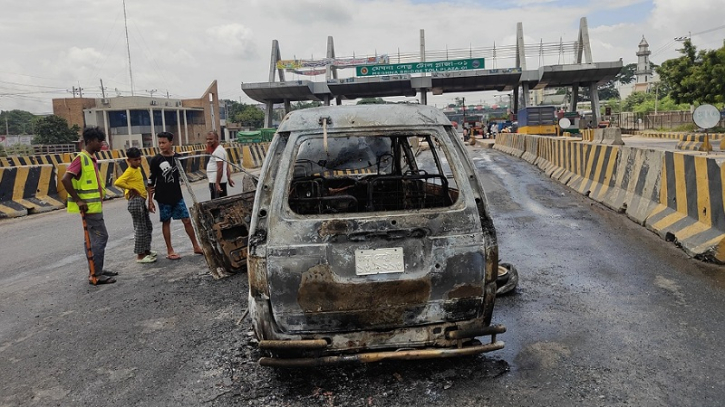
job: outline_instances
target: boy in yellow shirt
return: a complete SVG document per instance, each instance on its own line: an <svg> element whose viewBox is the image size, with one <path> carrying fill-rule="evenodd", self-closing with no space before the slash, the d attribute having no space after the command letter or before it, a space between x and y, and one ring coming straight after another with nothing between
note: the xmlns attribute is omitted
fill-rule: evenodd
<svg viewBox="0 0 725 407"><path fill-rule="evenodd" d="M153 227L149 215L149 211L146 205L146 199L148 195L146 187L140 167L141 165L141 151L135 147L130 147L126 153L129 166L122 175L115 181L114 185L125 190L125 196L128 201L128 210L131 214L135 232L135 239L134 252L137 254L137 263L151 263L156 261L157 257L157 253L151 250L151 243Z"/></svg>

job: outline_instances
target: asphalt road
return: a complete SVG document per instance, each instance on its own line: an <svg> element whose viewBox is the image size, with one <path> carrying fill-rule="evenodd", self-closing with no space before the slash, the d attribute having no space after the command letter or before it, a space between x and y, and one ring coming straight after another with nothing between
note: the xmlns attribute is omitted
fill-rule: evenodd
<svg viewBox="0 0 725 407"><path fill-rule="evenodd" d="M484 182L498 232L501 260L515 264L522 280L516 293L498 299L493 322L505 324L509 330L499 338L507 343L503 350L475 357L415 362L402 362L306 369L269 369L256 365L259 355L249 333L249 319L242 319L246 305L246 275L215 281L207 274L204 259L193 254L180 222L173 222L173 239L183 259L144 265L134 263L132 227L122 199L104 205L110 238L106 267L121 272L115 285L93 287L87 284L79 217L59 212L0 222L0 406L127 406L131 405L210 406L250 405L255 406L412 406L445 405L468 406L718 406L725 400L725 354L721 351L725 330L725 268L698 262L640 226L547 178L536 167L492 149L468 147ZM153 249L164 253L159 223L155 222ZM196 183L197 197L206 196L206 183Z"/></svg>

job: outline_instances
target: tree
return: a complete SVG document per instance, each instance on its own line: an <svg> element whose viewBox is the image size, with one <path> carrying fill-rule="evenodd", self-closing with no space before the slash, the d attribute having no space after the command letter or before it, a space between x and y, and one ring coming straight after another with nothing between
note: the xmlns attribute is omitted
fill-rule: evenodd
<svg viewBox="0 0 725 407"><path fill-rule="evenodd" d="M699 94L701 103L706 103L721 104L725 102L725 45L717 50L711 50L702 54L701 59L701 64L696 71L696 75L697 79L702 81L701 91Z"/></svg>
<svg viewBox="0 0 725 407"><path fill-rule="evenodd" d="M253 128L260 128L264 126L264 119L265 115L263 111L253 105L243 105L243 106L234 116L232 121L239 124L244 127Z"/></svg>
<svg viewBox="0 0 725 407"><path fill-rule="evenodd" d="M618 74L615 76L614 81L623 84L630 84L636 80L637 63L629 63L631 64L624 65Z"/></svg>
<svg viewBox="0 0 725 407"><path fill-rule="evenodd" d="M663 84L676 103L686 103L690 104L701 103L711 103L718 104L725 103L725 45L718 50L698 51L689 39L685 39L681 50L682 56L678 58L667 60L657 70Z"/></svg>
<svg viewBox="0 0 725 407"><path fill-rule="evenodd" d="M66 120L56 115L51 115L40 118L36 122L34 128L35 136L33 139L33 144L68 144L76 142L79 138L80 127L76 125L69 127Z"/></svg>
<svg viewBox="0 0 725 407"><path fill-rule="evenodd" d="M357 101L358 106L359 105L374 104L386 104L387 102L378 96L377 98L363 98Z"/></svg>
<svg viewBox="0 0 725 407"><path fill-rule="evenodd" d="M7 135L26 135L32 133L34 122L37 118L36 116L29 112L21 110L12 110L10 111L4 111L0 112L0 129L1 127L0 133L5 134L5 124L7 119Z"/></svg>
<svg viewBox="0 0 725 407"><path fill-rule="evenodd" d="M318 101L313 101L307 102L299 101L291 105L291 111L310 108L318 107L322 106L322 103Z"/></svg>

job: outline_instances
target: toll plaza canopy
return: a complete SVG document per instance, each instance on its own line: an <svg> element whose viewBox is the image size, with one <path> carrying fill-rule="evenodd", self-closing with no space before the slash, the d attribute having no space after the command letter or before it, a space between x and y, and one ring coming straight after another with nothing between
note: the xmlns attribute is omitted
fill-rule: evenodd
<svg viewBox="0 0 725 407"><path fill-rule="evenodd" d="M435 94L453 92L486 91L509 91L527 83L530 89L540 89L548 87L560 87L577 85L588 86L600 84L613 79L622 68L622 61L543 66L535 70L523 70L519 68L489 69L443 72L434 72L425 76L413 77L409 74L355 77L340 79L330 79L324 82L317 82L302 80L275 82L243 83L242 90L251 98L262 103L281 103L285 101L316 100L322 101L339 97L347 99L394 96L413 96L418 92L431 91Z"/></svg>

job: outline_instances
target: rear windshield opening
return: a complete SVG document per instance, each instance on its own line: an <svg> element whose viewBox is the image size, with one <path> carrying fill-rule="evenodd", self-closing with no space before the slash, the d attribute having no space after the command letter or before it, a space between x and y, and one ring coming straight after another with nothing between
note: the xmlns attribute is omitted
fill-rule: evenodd
<svg viewBox="0 0 725 407"><path fill-rule="evenodd" d="M447 155L435 137L429 135L373 136L351 136L328 136L326 143L322 136L310 136L297 145L296 159L293 173L288 186L288 204L293 211L301 215L413 210L451 206L458 198L457 184L448 164Z"/></svg>

